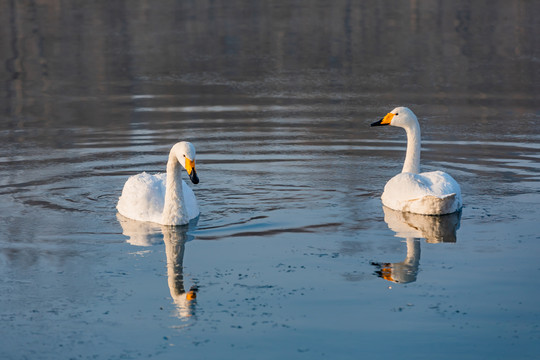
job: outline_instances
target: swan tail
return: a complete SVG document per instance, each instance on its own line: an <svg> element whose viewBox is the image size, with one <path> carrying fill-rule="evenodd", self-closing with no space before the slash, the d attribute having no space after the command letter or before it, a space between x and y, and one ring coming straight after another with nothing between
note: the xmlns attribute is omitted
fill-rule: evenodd
<svg viewBox="0 0 540 360"><path fill-rule="evenodd" d="M441 197L431 195L427 195L417 199L413 199L408 201L403 210L408 212L429 215L441 215L453 213L461 209L461 201L455 192Z"/></svg>

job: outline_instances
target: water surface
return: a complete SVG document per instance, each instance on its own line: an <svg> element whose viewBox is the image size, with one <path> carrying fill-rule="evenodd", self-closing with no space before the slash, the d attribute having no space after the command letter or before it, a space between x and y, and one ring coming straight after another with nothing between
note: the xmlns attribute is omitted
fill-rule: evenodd
<svg viewBox="0 0 540 360"><path fill-rule="evenodd" d="M0 356L8 359L59 358L227 358L356 359L361 357L534 359L540 350L539 269L540 165L539 6L529 1L501 1L449 4L406 2L266 2L258 4L240 0L225 2L162 2L150 5L143 1L105 3L51 2L1 2L0 141ZM164 172L169 148L179 140L190 140L197 148L198 185L193 185L202 212L199 220L187 227L172 228L136 223L117 216L115 206L126 178L139 172ZM396 213L383 208L379 199L386 181L401 170L406 140L401 129L368 127L398 105L406 105L418 114L422 129L422 169L448 171L461 185L465 206L460 214L437 218Z"/></svg>

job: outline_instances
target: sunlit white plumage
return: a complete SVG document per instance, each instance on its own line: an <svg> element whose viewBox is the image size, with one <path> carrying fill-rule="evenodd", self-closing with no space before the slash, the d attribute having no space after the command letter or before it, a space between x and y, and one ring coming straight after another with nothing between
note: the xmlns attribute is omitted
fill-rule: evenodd
<svg viewBox="0 0 540 360"><path fill-rule="evenodd" d="M386 184L381 198L383 205L395 210L427 215L439 215L448 214L458 211L462 208L462 202L460 186L451 176L441 171L419 173L420 165L420 147L421 139L418 121L414 113L406 107L398 107L393 110L382 119L371 126L391 125L405 128L407 135L407 150L402 172L391 179Z"/></svg>
<svg viewBox="0 0 540 360"><path fill-rule="evenodd" d="M195 169L195 150L192 144L188 142L179 142L172 147L169 156L166 173L154 174L143 173L132 176L126 181L117 205L117 209L121 215L135 220L152 222L164 225L184 225L199 215L199 208L193 191L181 178L181 172L182 168L186 169L191 180L195 184L199 182Z"/></svg>

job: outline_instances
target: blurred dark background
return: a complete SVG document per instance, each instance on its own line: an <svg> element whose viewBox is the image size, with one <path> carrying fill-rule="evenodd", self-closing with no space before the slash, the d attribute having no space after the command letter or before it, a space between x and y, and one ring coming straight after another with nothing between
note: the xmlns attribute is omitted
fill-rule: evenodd
<svg viewBox="0 0 540 360"><path fill-rule="evenodd" d="M117 124L128 123L133 115L129 110L130 95L161 93L191 96L185 104L205 104L205 91L211 95L244 94L282 94L284 98L301 92L314 94L339 93L342 100L356 101L363 96L387 94L397 99L425 102L449 101L454 102L483 101L487 106L511 102L518 105L537 106L540 92L540 2L523 0L441 1L286 1L140 1L1 0L0 5L0 99L0 128L24 127L25 123L38 121L44 126L77 120L77 124L108 124L111 120L111 102L115 102L114 120Z"/></svg>

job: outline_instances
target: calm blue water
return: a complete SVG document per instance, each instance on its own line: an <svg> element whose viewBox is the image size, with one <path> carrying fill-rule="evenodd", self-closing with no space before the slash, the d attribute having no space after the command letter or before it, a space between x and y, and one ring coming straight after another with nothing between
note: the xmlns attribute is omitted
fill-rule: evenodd
<svg viewBox="0 0 540 360"><path fill-rule="evenodd" d="M0 357L8 359L175 359L185 357L197 359L356 359L360 358L447 359L535 359L540 350L540 234L540 144L539 61L540 6L528 1L462 4L366 2L359 5L348 1L304 3L198 2L86 4L60 1L55 3L0 2L1 33L0 198ZM202 214L196 223L174 229L119 219L114 206L128 177L139 172L164 172L170 146L183 139L196 145L199 184L193 186ZM398 105L408 106L418 114L422 129L422 170L446 170L461 184L465 206L461 214L438 218L407 215L383 209L380 198L385 182L402 169L406 139L401 129L368 127ZM185 299L191 289L197 299Z"/></svg>

